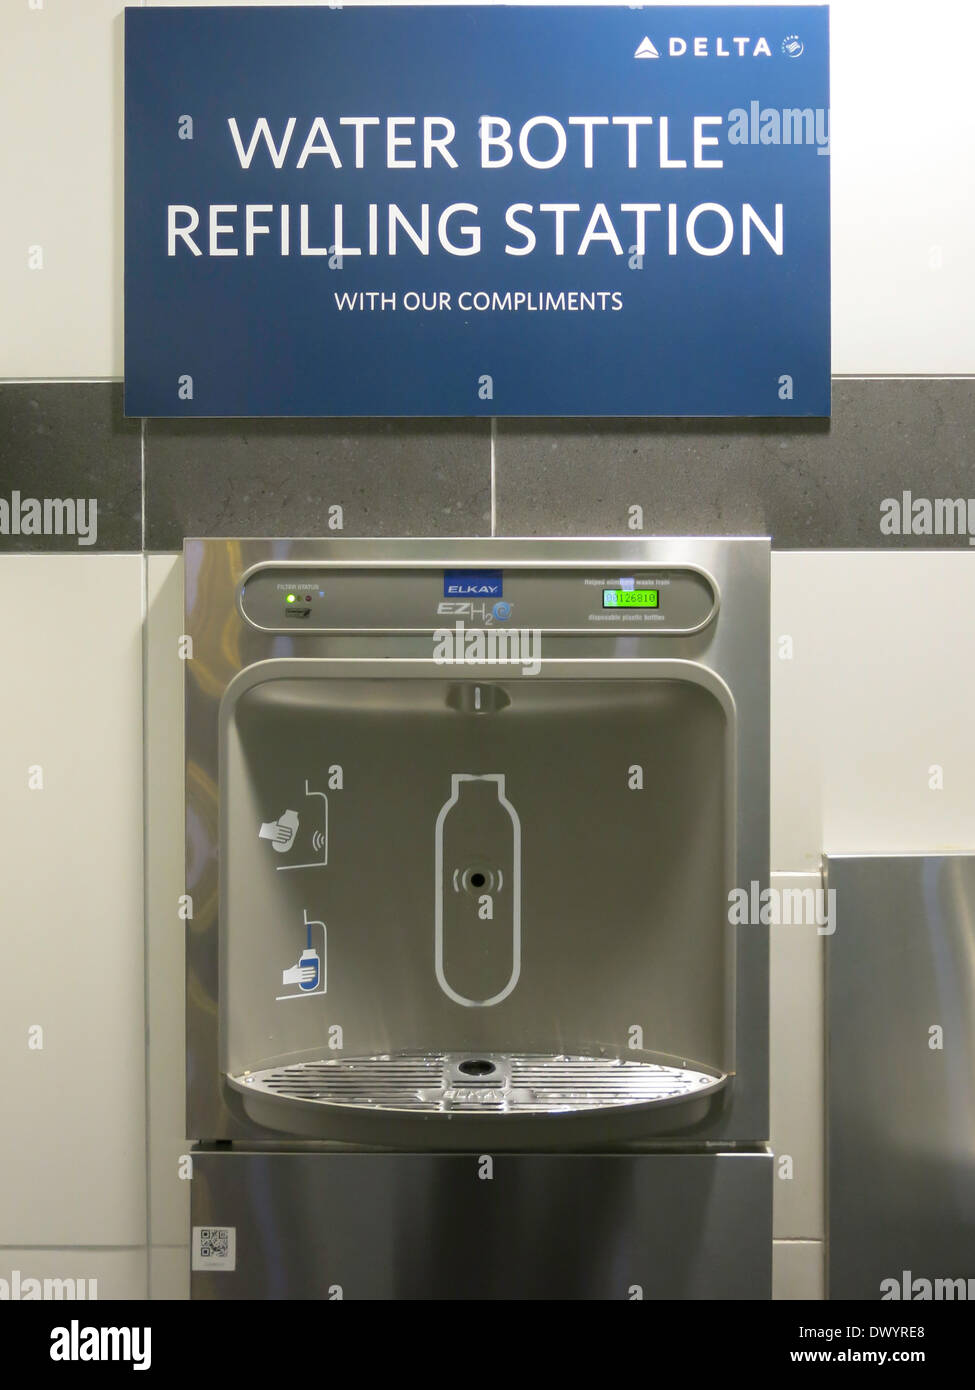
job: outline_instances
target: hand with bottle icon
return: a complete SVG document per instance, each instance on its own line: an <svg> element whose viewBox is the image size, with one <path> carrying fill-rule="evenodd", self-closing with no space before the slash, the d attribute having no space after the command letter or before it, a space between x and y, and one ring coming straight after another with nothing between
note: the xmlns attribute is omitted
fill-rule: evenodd
<svg viewBox="0 0 975 1390"><path fill-rule="evenodd" d="M310 939L309 944L302 953L296 965L286 968L282 973L282 984L287 985L297 985L299 989L306 992L315 990L319 987L321 961L318 953L310 944Z"/></svg>
<svg viewBox="0 0 975 1390"><path fill-rule="evenodd" d="M317 969L314 964L304 965L300 963L285 969L282 973L282 984L287 985L305 985L316 980L317 976Z"/></svg>

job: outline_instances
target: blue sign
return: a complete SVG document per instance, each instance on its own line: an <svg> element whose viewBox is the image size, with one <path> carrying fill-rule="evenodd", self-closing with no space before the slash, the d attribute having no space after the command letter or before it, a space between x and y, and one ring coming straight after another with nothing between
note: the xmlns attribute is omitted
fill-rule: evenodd
<svg viewBox="0 0 975 1390"><path fill-rule="evenodd" d="M826 6L398 7L128 9L125 14L125 377L127 414L153 416L828 415L830 403L828 13Z"/></svg>
<svg viewBox="0 0 975 1390"><path fill-rule="evenodd" d="M444 573L443 593L445 597L501 597L503 593L503 577L501 571L480 571L448 570Z"/></svg>

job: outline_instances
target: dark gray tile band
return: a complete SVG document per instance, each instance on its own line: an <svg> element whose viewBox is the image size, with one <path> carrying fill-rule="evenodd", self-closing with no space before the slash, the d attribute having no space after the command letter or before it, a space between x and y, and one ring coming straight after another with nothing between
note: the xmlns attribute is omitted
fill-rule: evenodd
<svg viewBox="0 0 975 1390"><path fill-rule="evenodd" d="M101 551L141 550L141 422L123 418L121 382L60 382L56 383L0 383L0 551L67 551L85 554ZM31 530L35 514L47 529L39 534ZM93 513L88 504L93 497L98 505ZM86 503L79 512L78 498Z"/></svg>
<svg viewBox="0 0 975 1390"><path fill-rule="evenodd" d="M486 420L271 420L149 421L146 440L147 546L150 550L178 550L185 536L312 536L473 535L490 533L490 422ZM329 528L330 506L343 507L343 531Z"/></svg>
<svg viewBox="0 0 975 1390"><path fill-rule="evenodd" d="M915 498L975 498L975 380L929 379L834 379L832 421L770 420L596 420L498 421L496 444L497 524L498 534L627 534L629 506L643 506L645 534L770 534L778 548L968 548L968 535L883 535L880 530L881 502L909 490Z"/></svg>
<svg viewBox="0 0 975 1390"><path fill-rule="evenodd" d="M629 505L643 506L645 534L770 533L780 548L968 548L968 535L881 534L880 502L908 491L917 499L975 497L975 380L921 379L835 379L832 421L680 420L498 421L495 451L499 534L626 534ZM178 550L186 534L329 534L329 505L343 506L345 535L487 534L490 529L489 422L444 420L200 421L149 422L147 429L147 547L156 550ZM98 498L97 542L86 548L68 534L0 534L0 550L139 550L141 545L140 424L123 418L119 383L0 383L0 499L9 513L12 500Z"/></svg>

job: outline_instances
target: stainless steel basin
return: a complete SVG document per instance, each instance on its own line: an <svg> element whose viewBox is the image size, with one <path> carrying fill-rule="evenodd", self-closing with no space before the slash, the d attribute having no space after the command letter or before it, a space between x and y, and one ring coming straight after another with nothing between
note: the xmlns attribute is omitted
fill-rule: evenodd
<svg viewBox="0 0 975 1390"><path fill-rule="evenodd" d="M576 675L461 680L418 664L407 674L356 677L314 661L296 665L271 661L245 672L224 697L225 1070L251 1115L274 1128L326 1134L336 1111L384 1110L394 1128L402 1115L450 1115L452 1139L460 1139L469 1117L510 1127L511 1118L658 1107L713 1095L731 1070L726 1004L733 958L725 910L733 865L733 711L725 690L705 671L690 679ZM499 1072L445 1087L439 1075L449 1057L477 1059L504 1057ZM318 959L319 983L285 980L309 945ZM259 828L296 817L299 830L284 849ZM341 1117L343 1132L355 1128L352 1112Z"/></svg>

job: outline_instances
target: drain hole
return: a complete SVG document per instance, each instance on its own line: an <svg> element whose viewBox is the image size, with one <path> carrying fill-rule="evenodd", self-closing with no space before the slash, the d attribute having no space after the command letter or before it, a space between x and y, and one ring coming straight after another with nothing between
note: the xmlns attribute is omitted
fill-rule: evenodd
<svg viewBox="0 0 975 1390"><path fill-rule="evenodd" d="M485 884L486 880L485 875L480 872L476 872L470 875L470 882L473 887L480 888Z"/></svg>
<svg viewBox="0 0 975 1390"><path fill-rule="evenodd" d="M494 1063L486 1059L471 1059L460 1063L457 1070L462 1073L469 1076L486 1076L492 1074L496 1069Z"/></svg>

